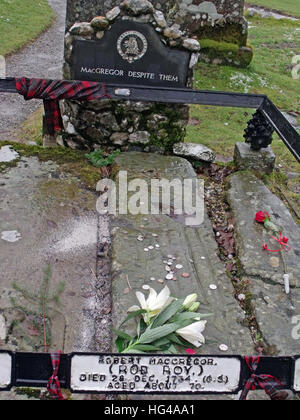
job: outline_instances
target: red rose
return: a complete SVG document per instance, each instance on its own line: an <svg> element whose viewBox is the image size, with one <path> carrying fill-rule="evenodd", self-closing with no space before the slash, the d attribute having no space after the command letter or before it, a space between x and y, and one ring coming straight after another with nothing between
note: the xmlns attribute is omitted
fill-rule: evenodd
<svg viewBox="0 0 300 420"><path fill-rule="evenodd" d="M260 223L264 223L266 219L266 218L270 218L270 215L266 212L260 211L256 214L255 219L256 221Z"/></svg>
<svg viewBox="0 0 300 420"><path fill-rule="evenodd" d="M195 355L196 353L194 350L189 348L190 349L186 349L186 353L190 354L191 355Z"/></svg>

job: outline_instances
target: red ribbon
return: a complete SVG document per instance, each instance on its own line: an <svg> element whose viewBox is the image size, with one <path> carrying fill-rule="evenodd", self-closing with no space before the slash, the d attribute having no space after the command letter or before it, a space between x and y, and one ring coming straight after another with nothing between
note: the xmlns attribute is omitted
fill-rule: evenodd
<svg viewBox="0 0 300 420"><path fill-rule="evenodd" d="M276 253L282 251L284 248L287 252L288 251L292 248L288 244L289 239L287 237L283 237L281 231L280 233L280 238L277 238L271 235L272 238L281 245L280 249L274 250L269 249L267 244L263 244L263 249L270 252Z"/></svg>
<svg viewBox="0 0 300 420"><path fill-rule="evenodd" d="M65 399L61 391L60 383L58 377L58 373L60 362L61 354L60 350L59 352L51 354L51 360L53 369L53 373L48 382L47 388L48 392L52 395L54 399L59 400L65 400Z"/></svg>
<svg viewBox="0 0 300 420"><path fill-rule="evenodd" d="M272 396L285 386L276 378L271 375L265 374L256 375L256 371L258 367L260 360L260 356L251 357L245 356L245 361L251 372L251 377L247 381L245 385L244 389L241 395L240 400L246 400L248 395L249 391L253 391L257 389L263 389L267 395Z"/></svg>

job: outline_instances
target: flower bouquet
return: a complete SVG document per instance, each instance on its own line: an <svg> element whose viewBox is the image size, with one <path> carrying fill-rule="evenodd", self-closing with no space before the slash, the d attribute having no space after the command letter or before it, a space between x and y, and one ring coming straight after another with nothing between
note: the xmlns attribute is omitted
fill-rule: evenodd
<svg viewBox="0 0 300 420"><path fill-rule="evenodd" d="M263 250L273 253L280 253L281 255L284 267L284 274L283 279L284 277L285 290L286 294L290 294L290 275L288 274L288 270L283 251L289 251L291 248L289 244L289 237L283 236L282 232L282 228L280 228L274 224L271 220L271 216L266 212L260 211L256 213L255 220L256 222L264 224L265 229L270 233L270 236L281 246L277 249L270 249L266 243L262 244Z"/></svg>
<svg viewBox="0 0 300 420"><path fill-rule="evenodd" d="M278 243L279 243L280 247L279 249L273 250L269 249L267 244L263 244L263 249L270 252L275 252L273 253L279 252L285 249L286 251L290 250L290 246L288 244L289 239L286 237L282 235L282 229L276 226L271 220L270 216L267 212L263 212L261 211L256 214L255 219L258 223L263 223L265 228L270 234L273 239Z"/></svg>
<svg viewBox="0 0 300 420"><path fill-rule="evenodd" d="M140 306L134 306L128 309L129 314L119 327L119 329L113 329L117 337L115 344L119 353L149 353L158 352L164 354L178 354L175 344L185 348L187 353L191 354L195 353L194 349L199 347L206 342L203 333L207 321L202 321L203 318L212 314L200 314L196 312L201 304L197 300L197 294L192 294L183 299L178 299L171 297L170 291L167 286L158 294L154 289L144 284L143 289L149 291L149 295L147 299L142 292L136 292L136 296L139 302ZM136 334L132 336L123 331L123 327L128 321L136 318L137 324L137 329Z"/></svg>

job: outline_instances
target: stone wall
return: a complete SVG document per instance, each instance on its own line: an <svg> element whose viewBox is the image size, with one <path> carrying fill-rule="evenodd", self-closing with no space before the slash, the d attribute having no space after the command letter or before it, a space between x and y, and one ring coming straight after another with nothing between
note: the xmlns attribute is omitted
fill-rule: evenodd
<svg viewBox="0 0 300 420"><path fill-rule="evenodd" d="M210 1L196 0L152 0L151 2L155 8L162 11L165 15L169 25L176 23L181 25L183 29L188 29L189 33L199 36L200 39L209 36L209 38L225 40L245 46L247 38L247 23L243 16L244 6L244 0L214 0ZM101 15L103 16L112 8L120 5L120 0L68 0L67 11L67 30L76 22L81 21L90 21L94 16Z"/></svg>
<svg viewBox="0 0 300 420"><path fill-rule="evenodd" d="M244 0L213 0L209 1L203 0L150 0L154 7L164 13L169 26L176 24L180 25L180 29L186 31L191 35L197 37L203 47L199 59L208 63L232 65L243 67L247 67L250 63L253 57L253 51L251 47L247 46L248 28L247 22L243 15L244 13ZM67 27L69 28L77 21L89 21L96 15L105 15L111 8L120 4L120 0L68 0Z"/></svg>
<svg viewBox="0 0 300 420"><path fill-rule="evenodd" d="M96 16L105 16L108 11L114 7L119 5L120 1L118 0L67 0L67 9L66 26L67 30L76 22L91 21L92 18Z"/></svg>
<svg viewBox="0 0 300 420"><path fill-rule="evenodd" d="M81 102L77 101L64 101L62 105L64 126L65 132L57 139L59 144L75 148L94 150L100 148L106 149L136 150L163 153L171 152L174 143L183 141L189 117L189 108L182 105L120 101L106 99L102 101ZM170 48L180 48L191 53L191 58L187 86L192 87L193 67L197 61L200 48L198 41L187 37L179 30L178 26L168 27L162 12L157 12L147 0L124 0L120 6L108 11L105 17L94 17L91 22L77 22L68 31L65 38L65 52L64 79L71 79L70 66L72 59L73 41L78 40L94 40L100 42L105 33L116 22L120 20L133 20L137 22L147 23L155 29L161 39Z"/></svg>
<svg viewBox="0 0 300 420"><path fill-rule="evenodd" d="M211 1L193 0L177 0L175 6L171 12L169 19L188 29L190 33L197 35L199 39L207 38L222 41L234 43L245 47L247 40L247 23L244 17L244 0L215 0Z"/></svg>

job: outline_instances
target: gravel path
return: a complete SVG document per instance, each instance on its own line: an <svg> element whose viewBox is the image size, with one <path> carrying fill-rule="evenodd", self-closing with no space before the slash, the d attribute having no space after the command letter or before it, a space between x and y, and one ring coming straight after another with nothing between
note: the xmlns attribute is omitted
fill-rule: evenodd
<svg viewBox="0 0 300 420"><path fill-rule="evenodd" d="M6 73L8 77L20 76L50 78L61 78L61 74L63 58L63 44L65 25L66 0L47 0L56 14L56 20L50 29L45 32L35 41L24 48L18 53L8 57L6 64L7 69ZM4 139L11 131L16 129L31 113L41 106L41 101L33 100L26 103L20 95L0 94L0 138Z"/></svg>
<svg viewBox="0 0 300 420"><path fill-rule="evenodd" d="M290 16L282 12L283 13L276 12L272 10L265 8L257 6L246 6L247 11L251 14L255 14L255 13L259 14L262 18L269 18L271 17L277 20L281 20L285 19L295 21L296 21L300 20L295 17Z"/></svg>

